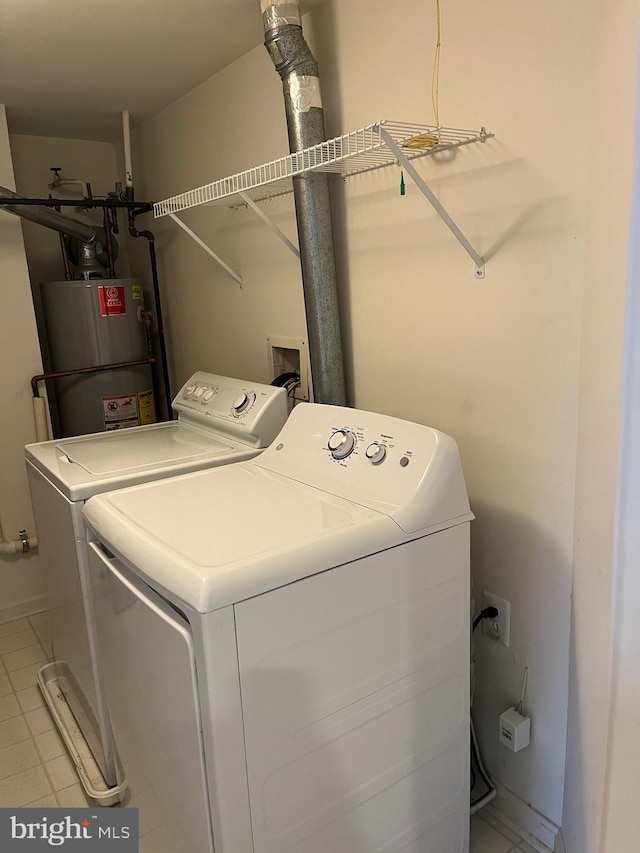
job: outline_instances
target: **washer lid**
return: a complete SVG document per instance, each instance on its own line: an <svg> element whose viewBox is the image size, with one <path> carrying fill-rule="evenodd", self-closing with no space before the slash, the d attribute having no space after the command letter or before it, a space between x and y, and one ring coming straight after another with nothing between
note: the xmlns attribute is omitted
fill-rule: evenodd
<svg viewBox="0 0 640 853"><path fill-rule="evenodd" d="M167 423L135 427L127 430L99 433L84 437L50 441L25 446L26 459L61 491L66 498L72 501L81 501L102 492L199 469L253 457L258 451L218 433L175 421Z"/></svg>
<svg viewBox="0 0 640 853"><path fill-rule="evenodd" d="M138 428L130 431L115 431L97 436L74 439L57 444L56 449L65 455L70 462L79 465L90 474L100 476L166 464L182 463L214 454L228 452L232 447L213 438L210 434L176 424L170 424L165 428L152 426L142 431Z"/></svg>
<svg viewBox="0 0 640 853"><path fill-rule="evenodd" d="M106 546L152 585L202 613L214 610L402 542L406 539L400 528L384 514L250 464L240 463L93 497L85 506L85 517Z"/></svg>

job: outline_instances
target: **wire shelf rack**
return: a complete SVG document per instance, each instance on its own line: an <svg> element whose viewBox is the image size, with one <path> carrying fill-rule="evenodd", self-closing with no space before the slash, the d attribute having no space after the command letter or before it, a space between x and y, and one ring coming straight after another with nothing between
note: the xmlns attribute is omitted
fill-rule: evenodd
<svg viewBox="0 0 640 853"><path fill-rule="evenodd" d="M398 163L399 159L394 148L399 148L403 155L402 159L411 160L477 142L484 142L495 135L482 127L480 131L439 127L411 123L382 120L360 129L231 176L179 194L154 204L154 214L156 218L177 213L203 204L224 204L231 206L247 203L247 198L255 202L292 192L292 178L311 172L328 172L347 177Z"/></svg>

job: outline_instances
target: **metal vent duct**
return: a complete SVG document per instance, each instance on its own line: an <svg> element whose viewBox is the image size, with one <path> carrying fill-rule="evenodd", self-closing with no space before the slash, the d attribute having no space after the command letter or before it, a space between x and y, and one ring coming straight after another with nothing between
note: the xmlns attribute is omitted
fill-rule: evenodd
<svg viewBox="0 0 640 853"><path fill-rule="evenodd" d="M338 305L334 248L328 178L328 174L314 173L295 177L293 181L299 239L310 357L315 401L346 406L346 398ZM323 142L326 140L317 64L303 36L299 1L285 2L281 0L261 0L266 47L282 80L291 153Z"/></svg>
<svg viewBox="0 0 640 853"><path fill-rule="evenodd" d="M22 218L52 229L75 238L87 245L95 243L97 238L96 233L92 227L70 217L65 216L53 210L42 206L13 204L9 205L2 205L2 199L14 199L21 198L18 194L4 187L0 187L0 208Z"/></svg>

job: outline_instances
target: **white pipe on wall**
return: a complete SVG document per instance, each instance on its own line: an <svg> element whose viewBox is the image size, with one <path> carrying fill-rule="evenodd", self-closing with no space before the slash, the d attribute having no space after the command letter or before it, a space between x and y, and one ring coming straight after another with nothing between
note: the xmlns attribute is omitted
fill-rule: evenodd
<svg viewBox="0 0 640 853"><path fill-rule="evenodd" d="M125 164L125 187L133 187L132 164L131 146L130 125L130 113L126 110L122 112L123 126L124 154Z"/></svg>
<svg viewBox="0 0 640 853"><path fill-rule="evenodd" d="M47 441L49 439L48 420L47 416L46 403L44 397L33 397L33 408L36 437L37 442Z"/></svg>
<svg viewBox="0 0 640 853"><path fill-rule="evenodd" d="M38 541L37 537L25 537L25 539L5 540L2 531L1 522L0 525L0 554L25 554L38 546Z"/></svg>

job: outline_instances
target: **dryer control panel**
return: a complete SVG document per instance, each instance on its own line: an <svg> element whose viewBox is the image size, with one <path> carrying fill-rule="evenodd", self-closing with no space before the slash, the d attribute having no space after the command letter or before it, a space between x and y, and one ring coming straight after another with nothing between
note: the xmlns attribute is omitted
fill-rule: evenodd
<svg viewBox="0 0 640 853"><path fill-rule="evenodd" d="M189 422L202 428L225 432L255 446L266 447L277 434L287 418L288 409L285 389L199 371L188 379L174 399L172 407L182 422Z"/></svg>
<svg viewBox="0 0 640 853"><path fill-rule="evenodd" d="M407 533L421 530L437 523L467 515L471 517L457 445L451 437L433 428L387 416L341 407L309 403L296 406L273 445L251 463L371 508L390 514Z"/></svg>

